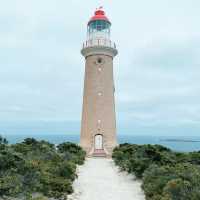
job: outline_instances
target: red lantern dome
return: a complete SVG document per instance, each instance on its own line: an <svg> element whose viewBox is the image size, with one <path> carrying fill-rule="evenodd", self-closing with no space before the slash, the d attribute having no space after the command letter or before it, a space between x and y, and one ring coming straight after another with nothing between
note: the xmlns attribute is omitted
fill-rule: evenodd
<svg viewBox="0 0 200 200"><path fill-rule="evenodd" d="M110 23L111 25L111 23L105 14L105 13L102 9L102 7L101 7L95 11L94 15L90 20L88 23L88 25L92 22L98 20L102 20Z"/></svg>

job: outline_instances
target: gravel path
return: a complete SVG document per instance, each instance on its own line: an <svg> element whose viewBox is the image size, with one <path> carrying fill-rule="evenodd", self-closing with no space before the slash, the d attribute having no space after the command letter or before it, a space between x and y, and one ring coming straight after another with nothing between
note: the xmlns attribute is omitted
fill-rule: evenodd
<svg viewBox="0 0 200 200"><path fill-rule="evenodd" d="M78 179L74 183L74 188L75 192L69 198L69 200L145 200L144 195L140 187L142 184L131 175L129 175L124 172L120 172L111 159L101 158L88 158L84 165L78 168Z"/></svg>

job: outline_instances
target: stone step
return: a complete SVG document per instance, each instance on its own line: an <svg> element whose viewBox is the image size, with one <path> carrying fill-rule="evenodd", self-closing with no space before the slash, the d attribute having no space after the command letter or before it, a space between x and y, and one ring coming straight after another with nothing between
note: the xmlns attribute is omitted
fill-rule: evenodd
<svg viewBox="0 0 200 200"><path fill-rule="evenodd" d="M93 153L105 153L104 149L95 149Z"/></svg>
<svg viewBox="0 0 200 200"><path fill-rule="evenodd" d="M94 157L106 157L107 156L104 150L102 149L97 149L99 150L94 150L93 154L91 155Z"/></svg>
<svg viewBox="0 0 200 200"><path fill-rule="evenodd" d="M92 155L94 156L92 157L106 157L106 153L105 153L104 149L95 149Z"/></svg>
<svg viewBox="0 0 200 200"><path fill-rule="evenodd" d="M105 154L97 154L93 153L92 156L93 157L107 157L107 155Z"/></svg>

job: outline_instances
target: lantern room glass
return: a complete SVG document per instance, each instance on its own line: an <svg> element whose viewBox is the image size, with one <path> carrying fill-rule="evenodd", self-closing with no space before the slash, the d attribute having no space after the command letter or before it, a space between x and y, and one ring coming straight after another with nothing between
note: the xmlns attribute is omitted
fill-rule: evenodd
<svg viewBox="0 0 200 200"><path fill-rule="evenodd" d="M93 39L102 38L106 39L110 39L110 28L111 24L108 22L104 20L96 20L91 22L90 22L88 26L88 30L87 32L88 38L89 40Z"/></svg>

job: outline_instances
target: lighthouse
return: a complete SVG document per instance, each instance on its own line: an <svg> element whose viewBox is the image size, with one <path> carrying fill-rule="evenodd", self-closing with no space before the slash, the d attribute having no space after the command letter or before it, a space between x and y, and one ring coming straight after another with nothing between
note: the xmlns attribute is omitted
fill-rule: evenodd
<svg viewBox="0 0 200 200"><path fill-rule="evenodd" d="M80 144L85 151L86 151L88 156L100 156L111 157L113 149L117 146L116 125L115 102L114 96L115 90L114 80L113 73L113 60L118 52L115 43L112 42L110 36L111 27L111 23L105 14L104 10L100 6L100 8L96 10L93 17L92 16L87 25L87 38L82 47L81 53L85 58L85 75L84 84L83 103L82 114L81 131Z"/></svg>

